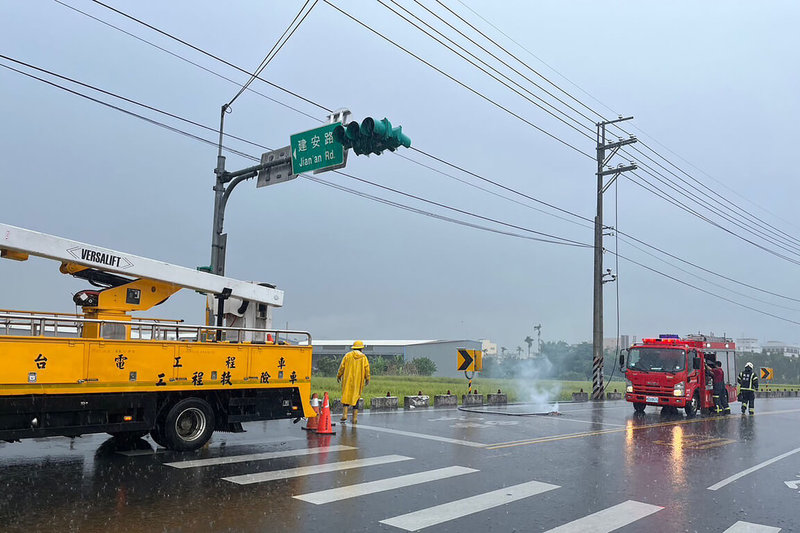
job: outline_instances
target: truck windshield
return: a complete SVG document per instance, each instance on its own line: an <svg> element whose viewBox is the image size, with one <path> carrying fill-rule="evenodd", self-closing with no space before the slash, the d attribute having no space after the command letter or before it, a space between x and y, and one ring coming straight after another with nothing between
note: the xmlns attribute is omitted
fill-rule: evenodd
<svg viewBox="0 0 800 533"><path fill-rule="evenodd" d="M634 348L629 351L628 364L628 368L632 370L638 370L654 372L676 372L684 370L686 366L686 356L685 351L681 349L659 348Z"/></svg>

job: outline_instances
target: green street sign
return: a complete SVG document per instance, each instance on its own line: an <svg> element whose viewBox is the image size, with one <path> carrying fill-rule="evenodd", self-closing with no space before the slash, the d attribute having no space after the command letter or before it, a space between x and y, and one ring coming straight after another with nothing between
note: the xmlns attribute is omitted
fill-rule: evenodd
<svg viewBox="0 0 800 533"><path fill-rule="evenodd" d="M292 173L296 175L305 172L327 170L344 167L345 161L345 151L341 143L334 141L333 130L342 123L337 122L299 133L290 136L290 145L292 156Z"/></svg>

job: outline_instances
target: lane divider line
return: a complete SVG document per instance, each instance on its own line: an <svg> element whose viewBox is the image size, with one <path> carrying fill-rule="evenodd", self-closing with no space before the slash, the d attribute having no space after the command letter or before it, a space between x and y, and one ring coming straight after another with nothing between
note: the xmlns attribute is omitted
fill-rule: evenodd
<svg viewBox="0 0 800 533"><path fill-rule="evenodd" d="M800 452L800 446L790 451L765 461L756 465L731 476L709 487L707 489L715 491L749 474L761 469L796 453Z"/></svg>

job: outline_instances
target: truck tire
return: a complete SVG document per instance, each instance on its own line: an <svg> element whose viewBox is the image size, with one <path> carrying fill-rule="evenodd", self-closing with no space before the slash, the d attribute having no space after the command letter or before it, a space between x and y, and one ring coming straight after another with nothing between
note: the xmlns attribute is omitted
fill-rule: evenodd
<svg viewBox="0 0 800 533"><path fill-rule="evenodd" d="M639 413L643 413L644 412L646 407L646 403L633 403L634 408L635 412Z"/></svg>
<svg viewBox="0 0 800 533"><path fill-rule="evenodd" d="M210 438L215 428L215 416L212 408L205 400L193 397L181 400L174 404L169 410L164 420L163 435L168 449L179 451L188 451L195 450L203 446Z"/></svg>
<svg viewBox="0 0 800 533"><path fill-rule="evenodd" d="M696 391L692 398L691 402L687 403L685 407L685 412L687 417L694 417L698 410L700 403L699 399L699 395Z"/></svg>

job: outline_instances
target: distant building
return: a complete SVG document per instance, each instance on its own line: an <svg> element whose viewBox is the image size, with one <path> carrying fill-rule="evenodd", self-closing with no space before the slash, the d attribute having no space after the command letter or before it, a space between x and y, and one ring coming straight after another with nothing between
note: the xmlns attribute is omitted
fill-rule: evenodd
<svg viewBox="0 0 800 533"><path fill-rule="evenodd" d="M482 350L482 342L474 340L371 340L363 339L365 346L363 352L369 359L376 356L401 357L403 361L410 361L416 358L426 357L432 360L436 365L437 371L432 375L443 377L464 377L463 371L457 371L457 350L461 348L476 350ZM313 346L312 364L316 369L319 358L328 357L335 357L340 358L350 350L353 340L324 340L314 339Z"/></svg>
<svg viewBox="0 0 800 533"><path fill-rule="evenodd" d="M736 348L736 352L762 353L762 348L757 338L746 338L744 337L735 339Z"/></svg>
<svg viewBox="0 0 800 533"><path fill-rule="evenodd" d="M620 335L619 339L615 338L604 338L603 347L605 351L614 351L618 349L626 349L630 347L632 343L636 343L636 337L628 335Z"/></svg>
<svg viewBox="0 0 800 533"><path fill-rule="evenodd" d="M783 355L787 357L800 357L800 346L787 344L780 341L768 341L763 347L764 353L771 355Z"/></svg>
<svg viewBox="0 0 800 533"><path fill-rule="evenodd" d="M496 343L492 343L489 339L478 339L481 343L481 348L483 351L485 356L491 356L489 357L497 356L498 351Z"/></svg>

